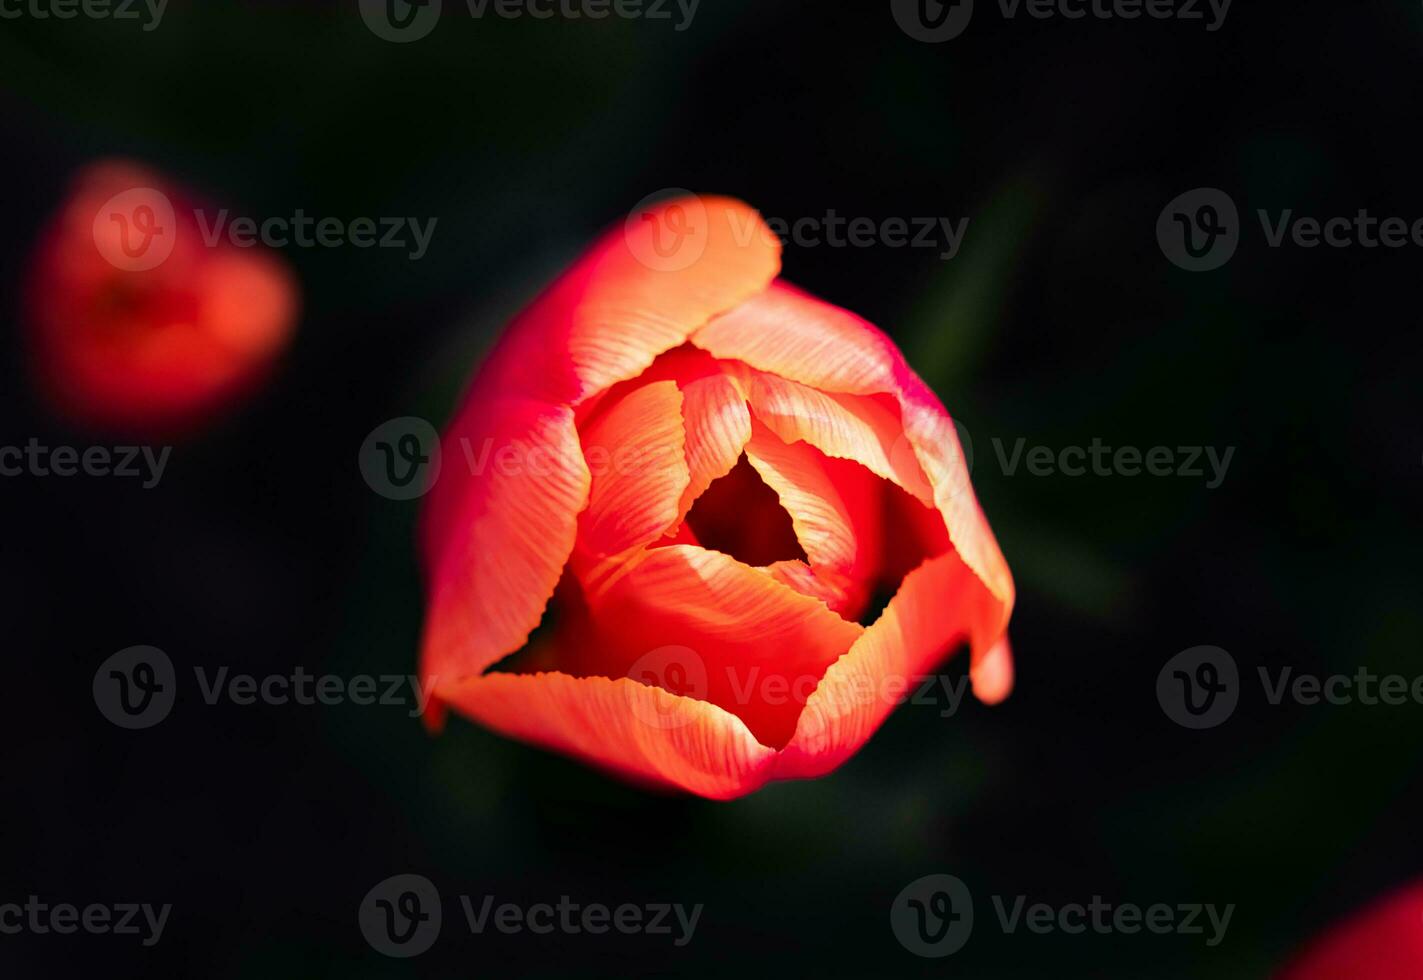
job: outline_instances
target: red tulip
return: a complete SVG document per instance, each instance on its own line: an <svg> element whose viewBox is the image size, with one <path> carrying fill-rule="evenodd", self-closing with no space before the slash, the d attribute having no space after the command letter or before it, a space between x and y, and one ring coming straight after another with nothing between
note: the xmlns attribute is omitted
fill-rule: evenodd
<svg viewBox="0 0 1423 980"><path fill-rule="evenodd" d="M167 435L199 425L258 383L288 339L295 322L297 290L287 266L274 254L221 241L207 243L192 203L156 174L124 162L107 162L84 171L39 244L29 289L29 324L38 384L59 412L76 421L96 428Z"/></svg>
<svg viewBox="0 0 1423 980"><path fill-rule="evenodd" d="M427 500L421 537L429 587L421 673L434 692L428 721L437 728L448 706L501 733L574 755L630 778L723 799L750 793L769 780L822 776L866 743L916 674L932 670L955 643L969 641L973 690L986 703L1008 696L1013 665L1005 633L1014 594L1010 574L971 490L957 434L948 414L887 337L867 322L778 280L779 244L754 211L734 200L691 197L649 208L603 238L517 318L475 379L443 443L470 465L446 465ZM894 596L871 626L860 623L876 593Z"/></svg>
<svg viewBox="0 0 1423 980"><path fill-rule="evenodd" d="M1294 963L1280 974L1280 980L1416 980L1423 975L1423 881L1393 893L1331 929L1307 947Z"/></svg>

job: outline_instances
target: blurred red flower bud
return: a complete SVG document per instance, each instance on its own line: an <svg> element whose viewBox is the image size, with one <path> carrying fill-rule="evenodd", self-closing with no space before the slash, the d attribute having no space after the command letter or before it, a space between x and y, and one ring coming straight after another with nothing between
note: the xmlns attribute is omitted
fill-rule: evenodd
<svg viewBox="0 0 1423 980"><path fill-rule="evenodd" d="M225 239L208 240L192 199L157 174L131 163L110 160L84 170L38 244L28 287L28 322L36 383L53 408L72 421L92 428L149 435L180 435L205 423L261 382L289 338L296 320L298 288L285 260L259 248L240 248Z"/></svg>

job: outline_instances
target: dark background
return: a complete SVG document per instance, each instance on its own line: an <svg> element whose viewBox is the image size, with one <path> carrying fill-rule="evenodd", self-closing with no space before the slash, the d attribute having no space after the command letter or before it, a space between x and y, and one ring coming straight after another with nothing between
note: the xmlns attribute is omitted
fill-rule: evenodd
<svg viewBox="0 0 1423 980"><path fill-rule="evenodd" d="M177 448L157 489L117 479L0 479L0 608L5 626L0 901L173 903L166 933L152 950L121 936L0 936L3 976L313 977L629 975L1247 977L1264 976L1328 922L1421 870L1423 707L1269 705L1254 670L1423 674L1417 301L1421 249L1268 248L1253 212L1423 217L1419 180L1423 10L1418 3L1236 2L1219 32L1197 22L1009 19L984 0L962 38L922 44L898 30L887 3L704 1L685 33L664 21L471 20L454 0L431 37L405 46L377 40L349 4L174 3L155 32L117 21L0 21L0 265L4 278L0 445L115 443L61 426L32 396L21 353L19 297L30 247L75 170L96 157L133 156L241 214L438 217L430 253L416 263L397 250L285 249L304 289L300 332L274 383L220 424ZM651 192L672 186L740 196L769 216L972 217L959 257L911 248L787 248L786 277L885 326L975 439L977 489L1018 581L1016 693L1001 708L902 706L865 749L825 780L777 785L730 804L648 794L457 720L434 740L402 708L203 705L190 680L195 665L265 673L413 673L422 611L411 537L417 507L371 493L355 465L364 435L393 415L446 418L462 380L499 325L598 232ZM678 950L667 936L472 935L460 925L457 894L522 901L706 903L693 942ZM1224 943L1208 949L1200 936L1003 935L987 896L1034 901L1236 904ZM1109 445L1237 447L1222 487L1187 478L1008 475L992 445L1087 446L1095 436ZM446 896L446 929L432 951L403 964L370 951L356 925L357 904L376 881L404 871L428 875ZM119 731L96 711L90 684L99 662L134 643L161 646L186 680L173 715L149 731ZM1204 184L1228 191L1245 218L1241 250L1222 270L1192 275L1168 263L1154 238L1157 215L1176 194ZM918 960L894 940L888 908L905 884L935 871L959 875L978 897L974 938L950 960ZM1222 727L1195 733L1170 722L1154 695L1166 659L1199 643L1227 648L1247 679L1239 710Z"/></svg>

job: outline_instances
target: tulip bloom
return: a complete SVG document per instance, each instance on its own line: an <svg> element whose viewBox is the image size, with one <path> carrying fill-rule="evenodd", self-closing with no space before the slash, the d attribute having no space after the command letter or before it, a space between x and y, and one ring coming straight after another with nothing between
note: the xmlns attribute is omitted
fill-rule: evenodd
<svg viewBox="0 0 1423 980"><path fill-rule="evenodd" d="M1306 948L1293 964L1280 974L1280 980L1416 980L1423 975L1423 883L1415 883L1370 906L1329 931Z"/></svg>
<svg viewBox="0 0 1423 980"><path fill-rule="evenodd" d="M1013 599L1011 576L971 489L957 434L948 414L887 337L862 319L778 280L780 245L753 210L734 200L691 197L647 208L598 242L516 319L477 375L444 438L447 461L422 514L422 545L429 592L421 672L433 696L427 719L437 729L448 707L511 737L571 754L632 779L723 799L749 793L772 779L816 777L834 769L856 751L953 644L969 642L973 691L986 703L1007 697L1013 666L1005 632ZM893 596L876 618L876 597Z"/></svg>
<svg viewBox="0 0 1423 980"><path fill-rule="evenodd" d="M29 329L37 383L54 407L72 420L96 428L154 435L178 434L200 424L258 383L287 341L295 322L297 291L293 277L278 256L253 248L240 248L228 241L206 242L192 204L157 175L127 163L109 162L85 170L38 245L29 287Z"/></svg>

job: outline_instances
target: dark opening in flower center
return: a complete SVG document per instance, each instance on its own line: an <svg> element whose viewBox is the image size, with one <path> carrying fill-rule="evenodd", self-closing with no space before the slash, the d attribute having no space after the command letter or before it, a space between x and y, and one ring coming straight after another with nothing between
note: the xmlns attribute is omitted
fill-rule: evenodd
<svg viewBox="0 0 1423 980"><path fill-rule="evenodd" d="M783 508L775 491L765 484L743 455L730 473L712 483L694 504L685 521L703 547L721 552L751 566L767 566L782 560L808 560L796 536L790 515Z"/></svg>

